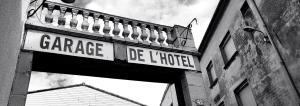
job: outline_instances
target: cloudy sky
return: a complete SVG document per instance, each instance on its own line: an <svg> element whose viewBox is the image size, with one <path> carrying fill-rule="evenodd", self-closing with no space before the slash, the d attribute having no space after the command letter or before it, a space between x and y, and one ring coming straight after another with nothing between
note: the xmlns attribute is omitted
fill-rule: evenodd
<svg viewBox="0 0 300 106"><path fill-rule="evenodd" d="M160 24L172 26L176 24L178 25L187 26L193 18L197 18L199 24L193 23L192 31L194 36L196 47L198 47L201 41L219 0L77 0L75 5L98 11L116 15ZM167 84L133 81L121 80L115 79L101 78L82 76L69 75L33 72L31 77L29 91L48 88L63 86L81 83L86 83L92 86L117 94L131 99L150 106L159 106L162 96Z"/></svg>

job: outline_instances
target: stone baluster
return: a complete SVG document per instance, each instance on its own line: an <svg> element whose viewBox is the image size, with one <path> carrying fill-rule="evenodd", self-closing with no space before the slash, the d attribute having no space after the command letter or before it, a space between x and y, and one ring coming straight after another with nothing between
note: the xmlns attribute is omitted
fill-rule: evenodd
<svg viewBox="0 0 300 106"><path fill-rule="evenodd" d="M104 37L110 37L109 31L110 33L111 27L109 25L109 18L111 17L107 16L104 16L103 20L104 22L104 28L103 29Z"/></svg>
<svg viewBox="0 0 300 106"><path fill-rule="evenodd" d="M45 22L48 23L52 23L53 21L53 15L52 14L54 9L54 5L49 3L48 6L48 11L45 17Z"/></svg>
<svg viewBox="0 0 300 106"><path fill-rule="evenodd" d="M128 28L128 21L127 20L123 20L122 25L123 23L123 29L122 36L124 37L125 41L129 41L130 39L128 37L130 33L129 29Z"/></svg>
<svg viewBox="0 0 300 106"><path fill-rule="evenodd" d="M87 11L83 11L83 15L82 13L83 17L83 21L81 25L82 30L84 31L88 31L89 25L88 20L89 12Z"/></svg>
<svg viewBox="0 0 300 106"><path fill-rule="evenodd" d="M96 33L98 33L100 29L99 16L101 15L97 13L94 13L93 16L94 23L92 27L92 30Z"/></svg>
<svg viewBox="0 0 300 106"><path fill-rule="evenodd" d="M149 44L148 40L147 42L148 34L146 32L146 24L142 24L141 27L141 32L142 32L140 37L142 41L143 44Z"/></svg>
<svg viewBox="0 0 300 106"><path fill-rule="evenodd" d="M154 29L155 30L153 25L150 25L150 36L149 40L150 40L152 46L159 46L156 42L157 37L156 36L154 33Z"/></svg>
<svg viewBox="0 0 300 106"><path fill-rule="evenodd" d="M131 34L131 38L132 37L134 42L138 42L138 39L137 39L139 35L139 33L137 31L137 22L133 21L132 24L132 29L133 33Z"/></svg>
<svg viewBox="0 0 300 106"><path fill-rule="evenodd" d="M66 22L66 20L65 16L66 10L68 8L64 7L61 6L60 9L60 16L58 18L58 25L60 26L64 26Z"/></svg>
<svg viewBox="0 0 300 106"><path fill-rule="evenodd" d="M166 46L164 44L165 38L162 33L162 27L159 26L157 30L158 34L158 42L159 42L161 46Z"/></svg>
<svg viewBox="0 0 300 106"><path fill-rule="evenodd" d="M119 26L118 28L119 22L120 20L118 18L114 18L113 24L114 22L114 27L113 31L114 37L120 38L119 34L120 32Z"/></svg>
<svg viewBox="0 0 300 106"><path fill-rule="evenodd" d="M166 43L167 41L168 47L173 47L173 44L174 40L171 35L171 28L167 28L166 30L167 38Z"/></svg>
<svg viewBox="0 0 300 106"><path fill-rule="evenodd" d="M78 10L73 8L72 11L72 18L70 22L70 27L74 29L76 29L78 22L77 18Z"/></svg>

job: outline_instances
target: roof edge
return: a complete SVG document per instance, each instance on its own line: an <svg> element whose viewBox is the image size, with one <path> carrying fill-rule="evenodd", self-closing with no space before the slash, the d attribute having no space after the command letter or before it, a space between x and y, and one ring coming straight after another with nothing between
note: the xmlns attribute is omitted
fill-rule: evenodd
<svg viewBox="0 0 300 106"><path fill-rule="evenodd" d="M68 85L70 86L60 87L52 88L39 90L31 91L30 91L26 94L30 94L44 92L49 91L62 89L75 87L84 86L85 86L92 89L108 94L112 96L118 97L119 98L133 103L136 104L143 106L148 106L144 104L138 102L125 97L123 97L119 95L103 90L92 86L90 85L84 84L86 83L80 83L82 84Z"/></svg>
<svg viewBox="0 0 300 106"><path fill-rule="evenodd" d="M147 106L146 105L138 102L125 97L123 97L119 95L106 91L92 86L90 85L84 84L86 85L82 85L88 87L95 90L108 94L119 98L133 103L143 106Z"/></svg>
<svg viewBox="0 0 300 106"><path fill-rule="evenodd" d="M61 87L51 88L38 90L30 91L26 94L29 94L36 93L49 91L62 89L76 87L85 85L85 83L83 83L79 84L72 85Z"/></svg>
<svg viewBox="0 0 300 106"><path fill-rule="evenodd" d="M163 96L161 100L160 105L161 106L163 101L165 97L167 92L169 89L171 85L172 84L168 84L165 89Z"/></svg>
<svg viewBox="0 0 300 106"><path fill-rule="evenodd" d="M214 13L212 18L206 31L202 40L198 49L198 52L202 54L202 55L199 56L199 59L200 61L203 55L203 53L206 49L212 37L212 35L214 32L223 16L223 15L226 10L228 3L229 5L230 0L220 0Z"/></svg>

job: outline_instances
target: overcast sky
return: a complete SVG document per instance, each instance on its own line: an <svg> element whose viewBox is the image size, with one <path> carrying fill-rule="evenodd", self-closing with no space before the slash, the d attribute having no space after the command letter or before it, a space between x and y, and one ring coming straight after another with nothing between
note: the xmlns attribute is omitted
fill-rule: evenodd
<svg viewBox="0 0 300 106"><path fill-rule="evenodd" d="M76 5L84 7L90 9L98 11L116 15L150 22L172 26L176 24L178 25L187 26L193 18L197 18L198 24L193 23L192 31L194 36L196 47L198 47L206 30L217 4L220 0L77 0ZM69 85L76 84L84 82L92 86L117 94L139 102L151 106L159 106L162 96L167 84L154 83L148 82L131 81L114 79L101 78L82 76L56 74L33 72L31 76L29 91L35 90Z"/></svg>

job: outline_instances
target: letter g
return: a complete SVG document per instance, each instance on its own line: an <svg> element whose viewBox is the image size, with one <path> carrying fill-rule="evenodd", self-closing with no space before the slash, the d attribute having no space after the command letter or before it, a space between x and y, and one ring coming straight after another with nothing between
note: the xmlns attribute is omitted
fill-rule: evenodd
<svg viewBox="0 0 300 106"><path fill-rule="evenodd" d="M46 41L44 40L47 39L49 40L50 38L50 36L45 34L43 35L42 35L40 43L40 47L43 49L48 49L49 47L49 41Z"/></svg>

